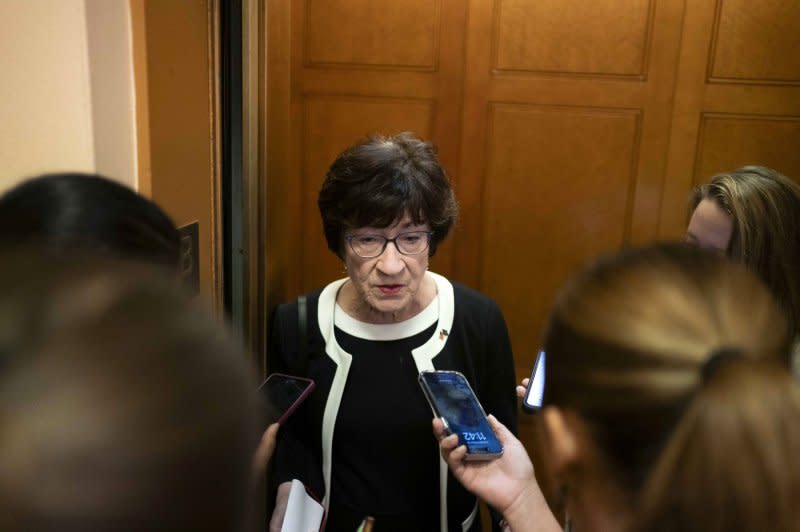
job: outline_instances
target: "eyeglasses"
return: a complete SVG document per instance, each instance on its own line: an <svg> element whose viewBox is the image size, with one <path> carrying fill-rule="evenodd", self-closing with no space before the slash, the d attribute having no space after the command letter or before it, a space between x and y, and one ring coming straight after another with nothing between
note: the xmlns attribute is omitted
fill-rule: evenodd
<svg viewBox="0 0 800 532"><path fill-rule="evenodd" d="M423 253L428 249L433 231L412 231L398 234L396 237L390 239L384 236L372 234L358 235L349 235L345 237L354 253L361 258L374 258L379 256L384 252L389 242L393 243L398 251L404 255L418 255Z"/></svg>

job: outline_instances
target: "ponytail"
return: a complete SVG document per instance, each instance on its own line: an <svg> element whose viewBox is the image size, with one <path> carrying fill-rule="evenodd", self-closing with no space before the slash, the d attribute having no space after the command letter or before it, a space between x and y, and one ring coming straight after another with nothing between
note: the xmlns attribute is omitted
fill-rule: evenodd
<svg viewBox="0 0 800 532"><path fill-rule="evenodd" d="M633 529L637 531L699 531L706 532L748 530L800 530L800 388L786 368L775 362L739 356L711 357L698 386L684 414L673 431L645 481Z"/></svg>

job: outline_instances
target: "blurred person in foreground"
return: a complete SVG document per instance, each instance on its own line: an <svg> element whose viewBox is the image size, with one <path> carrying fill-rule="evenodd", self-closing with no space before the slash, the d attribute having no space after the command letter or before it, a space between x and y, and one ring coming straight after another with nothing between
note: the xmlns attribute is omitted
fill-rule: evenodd
<svg viewBox="0 0 800 532"><path fill-rule="evenodd" d="M256 385L244 354L207 310L186 301L172 281L139 265L64 253L57 264L23 253L0 259L0 529L13 531L128 530L195 530L240 531L246 526L253 484L252 457L258 438Z"/></svg>
<svg viewBox="0 0 800 532"><path fill-rule="evenodd" d="M180 244L179 233L170 217L155 203L122 184L99 175L75 173L55 173L28 179L7 191L0 198L0 251L37 245L37 250L57 258L59 253L78 249L162 267L177 275L179 262Z"/></svg>
<svg viewBox="0 0 800 532"><path fill-rule="evenodd" d="M746 269L708 250L679 244L662 244L618 253L601 259L574 277L562 291L552 312L544 343L547 354L545 406L536 416L543 432L542 461L560 487L570 524L579 531L797 531L800 527L800 391L784 361L793 339L783 314L762 282ZM486 464L463 462L464 450L453 437L444 437L440 421L433 422L443 454L459 481L502 512L514 532L560 530L537 484L531 463L521 443L492 417L491 421L506 449L502 458Z"/></svg>
<svg viewBox="0 0 800 532"><path fill-rule="evenodd" d="M100 175L79 173L53 173L27 179L0 195L0 251L30 248L45 261L59 261L63 255L78 251L100 257L107 257L142 263L162 269L176 280L180 272L180 234L172 220L159 205L124 185ZM261 475L275 446L278 425L274 424L265 431L254 459L254 474Z"/></svg>
<svg viewBox="0 0 800 532"><path fill-rule="evenodd" d="M319 191L318 204L328 248L342 261L347 275L306 296L306 314L296 301L278 307L271 331L271 370L311 377L318 387L281 430L275 462L278 491L270 530L281 529L291 479L297 478L322 497L329 511L326 530L353 532L367 515L375 518L375 532L398 530L480 530L481 524L476 498L448 476L430 432L431 412L416 378L423 369L457 370L464 373L485 408L515 430L514 369L510 341L502 312L490 298L428 270L429 261L450 231L458 214L453 189L432 145L406 133L389 137L373 136L345 150L334 160ZM300 332L300 315L306 315L306 339Z"/></svg>

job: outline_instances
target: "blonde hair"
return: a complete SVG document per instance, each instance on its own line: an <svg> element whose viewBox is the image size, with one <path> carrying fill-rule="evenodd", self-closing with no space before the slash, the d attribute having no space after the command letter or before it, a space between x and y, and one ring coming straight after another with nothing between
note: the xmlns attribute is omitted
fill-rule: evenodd
<svg viewBox="0 0 800 532"><path fill-rule="evenodd" d="M733 231L727 251L728 256L745 265L763 279L783 309L794 337L800 336L800 186L775 170L762 166L747 166L714 176L709 183L698 187L694 190L690 199L689 217L703 199L713 200L733 218Z"/></svg>
<svg viewBox="0 0 800 532"><path fill-rule="evenodd" d="M708 251L680 244L664 244L621 252L601 260L574 278L561 293L553 310L544 345L548 354L546 403L578 412L619 486L634 499L634 530L790 530L800 525L800 510L794 502L800 499L800 393L784 362L791 342L784 319L765 286L746 269ZM704 379L703 374L711 359L724 361Z"/></svg>

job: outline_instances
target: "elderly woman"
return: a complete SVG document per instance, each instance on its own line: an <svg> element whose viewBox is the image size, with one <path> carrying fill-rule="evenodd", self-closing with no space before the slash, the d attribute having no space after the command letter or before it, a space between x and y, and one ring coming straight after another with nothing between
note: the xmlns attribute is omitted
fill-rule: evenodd
<svg viewBox="0 0 800 532"><path fill-rule="evenodd" d="M465 374L486 410L514 430L516 414L513 361L507 329L499 308L489 298L428 270L429 259L454 224L458 209L450 183L431 145L406 133L391 137L372 137L344 151L331 166L317 198L329 249L342 260L348 276L276 310L271 336L272 370L303 374L315 380L318 388L281 431L275 463L278 490L271 530L281 529L290 480L296 477L321 496L328 511L326 531L354 531L366 516L375 516L375 530L481 530L476 499L449 476L430 431L431 412L416 380L419 372L426 369L457 370Z"/></svg>

